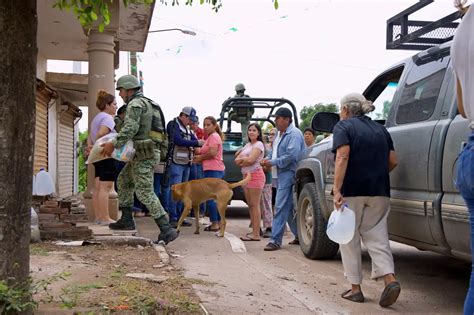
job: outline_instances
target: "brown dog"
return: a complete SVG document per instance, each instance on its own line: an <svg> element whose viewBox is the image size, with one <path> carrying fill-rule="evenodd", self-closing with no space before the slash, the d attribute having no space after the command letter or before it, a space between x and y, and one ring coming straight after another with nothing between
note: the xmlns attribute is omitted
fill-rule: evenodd
<svg viewBox="0 0 474 315"><path fill-rule="evenodd" d="M223 237L224 235L226 223L225 214L227 207L233 195L233 188L245 185L251 178L250 172L244 179L238 182L231 184L221 179L215 178L206 178L189 181L173 185L171 189L173 198L176 201L182 201L184 205L184 210L178 222L177 228L178 232L183 221L188 215L191 209L194 209L196 224L195 234L199 234L199 205L204 202L211 199L216 201L219 214L221 218L219 237Z"/></svg>

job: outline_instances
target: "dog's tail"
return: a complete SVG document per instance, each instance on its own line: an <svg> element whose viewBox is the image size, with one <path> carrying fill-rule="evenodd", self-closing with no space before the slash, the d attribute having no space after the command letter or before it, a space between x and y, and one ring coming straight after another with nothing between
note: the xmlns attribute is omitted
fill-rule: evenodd
<svg viewBox="0 0 474 315"><path fill-rule="evenodd" d="M246 177L242 180L238 182L230 184L229 185L229 186L232 190L233 188L245 185L250 181L251 177L251 173L247 173Z"/></svg>

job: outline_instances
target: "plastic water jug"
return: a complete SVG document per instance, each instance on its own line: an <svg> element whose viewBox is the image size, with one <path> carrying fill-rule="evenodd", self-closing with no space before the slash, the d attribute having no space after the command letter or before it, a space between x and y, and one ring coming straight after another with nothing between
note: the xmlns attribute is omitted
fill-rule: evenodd
<svg viewBox="0 0 474 315"><path fill-rule="evenodd" d="M35 195L40 196L44 196L49 195L55 192L54 184L51 175L44 169L40 169L40 171L36 174L35 187Z"/></svg>
<svg viewBox="0 0 474 315"><path fill-rule="evenodd" d="M343 205L340 210L336 209L331 213L327 226L326 232L329 238L333 241L339 244L347 244L353 239L355 230L355 215L354 211L350 209L345 205Z"/></svg>

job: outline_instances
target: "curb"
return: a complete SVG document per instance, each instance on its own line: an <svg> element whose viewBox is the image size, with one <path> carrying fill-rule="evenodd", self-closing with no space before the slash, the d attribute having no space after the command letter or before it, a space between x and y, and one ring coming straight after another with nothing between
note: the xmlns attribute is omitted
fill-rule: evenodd
<svg viewBox="0 0 474 315"><path fill-rule="evenodd" d="M169 254L168 253L164 244L164 242L159 242L158 244L152 243L153 248L157 251L159 256L161 260L164 265L168 265L171 263Z"/></svg>
<svg viewBox="0 0 474 315"><path fill-rule="evenodd" d="M95 236L94 239L95 240L104 244L107 244L120 246L124 245L135 246L141 245L139 246L149 246L151 242L151 240L147 238L134 236Z"/></svg>

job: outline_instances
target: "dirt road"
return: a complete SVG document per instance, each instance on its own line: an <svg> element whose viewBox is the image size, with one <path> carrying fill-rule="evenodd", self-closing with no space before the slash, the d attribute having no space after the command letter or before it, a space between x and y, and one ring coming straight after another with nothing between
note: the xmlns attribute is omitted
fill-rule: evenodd
<svg viewBox="0 0 474 315"><path fill-rule="evenodd" d="M193 235L194 228L183 228L179 239L168 246L169 251L175 254L174 263L184 268L186 277L201 279L215 284L211 286L194 286L209 314L352 314L430 313L457 314L462 313L462 307L469 277L470 264L428 252L422 252L414 248L396 243L392 243L397 275L402 285L402 292L398 301L393 307L386 309L379 307L378 300L383 287L383 281L377 282L370 280L370 258L365 250L363 257L364 282L363 291L367 301L362 304L353 303L340 298L340 293L351 286L344 279L340 255L333 260L323 261L313 261L305 258L297 245L287 245L291 238L287 234L282 250L271 252L264 252L265 240L258 242L245 242L246 253L235 252L241 245L233 235L237 237L246 234L249 221L246 215L246 207L229 207L227 238L218 238L211 232L204 232L201 227L201 235Z"/></svg>

